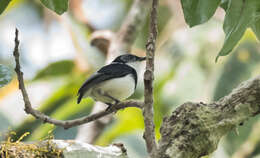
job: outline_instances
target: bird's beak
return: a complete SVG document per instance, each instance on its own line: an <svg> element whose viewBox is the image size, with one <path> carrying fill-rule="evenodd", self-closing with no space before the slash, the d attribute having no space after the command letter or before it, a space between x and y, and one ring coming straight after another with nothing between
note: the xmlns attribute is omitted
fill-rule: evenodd
<svg viewBox="0 0 260 158"><path fill-rule="evenodd" d="M140 57L140 61L142 61L146 60L146 57Z"/></svg>

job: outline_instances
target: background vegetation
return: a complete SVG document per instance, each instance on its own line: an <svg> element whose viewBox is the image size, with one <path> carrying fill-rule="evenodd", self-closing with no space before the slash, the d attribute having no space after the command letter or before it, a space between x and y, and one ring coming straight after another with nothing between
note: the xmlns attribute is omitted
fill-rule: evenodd
<svg viewBox="0 0 260 158"><path fill-rule="evenodd" d="M83 141L78 134L80 127L75 127L68 130L48 124L44 124L25 114L21 95L17 87L18 83L13 71L14 63L12 55L14 34L15 27L19 27L21 44L20 48L22 65L26 80L28 92L32 102L39 110L52 117L63 120L76 118L90 113L94 104L93 99L85 99L80 105L76 105L76 94L79 87L90 74L105 64L106 55L90 44L93 32L100 30L106 30L117 31L130 8L133 1L129 0L98 0L70 1L69 6L60 0L57 6L50 4L45 0L38 1L20 0L12 0L6 7L0 6L0 58L0 131L2 135L2 140L6 138L7 131L15 131L18 138L26 132L31 132L24 140L29 141L43 139L52 133L56 139L79 139ZM226 95L241 82L259 74L260 70L260 49L255 36L259 36L260 29L259 12L259 4L258 0L244 1L227 0L221 2L221 8L219 7L220 1L210 0L206 6L182 0L182 8L180 2L169 0L161 0L158 15L159 31L155 64L155 114L156 136L159 140L159 128L163 117L170 113L179 105L187 101L208 102L218 99ZM146 154L144 142L142 135L144 126L141 111L135 108L128 108L118 112L111 121L107 122L94 140L96 145L106 145L116 142L123 142L128 149L129 154L133 157L142 157ZM227 135L222 141L217 150L211 157L221 158L242 156L241 149L249 149L248 157L260 157L260 139L259 130L260 126L259 115ZM133 53L143 57L148 30L148 17L133 47ZM132 97L138 99L143 99L143 85L140 79L137 91ZM221 58L215 63L216 56L227 55L232 50L234 51L227 57ZM58 15L46 8L54 10ZM196 27L189 28L188 25ZM238 41L239 45L235 47ZM68 9L66 13L62 13ZM204 23L203 25L195 26Z"/></svg>

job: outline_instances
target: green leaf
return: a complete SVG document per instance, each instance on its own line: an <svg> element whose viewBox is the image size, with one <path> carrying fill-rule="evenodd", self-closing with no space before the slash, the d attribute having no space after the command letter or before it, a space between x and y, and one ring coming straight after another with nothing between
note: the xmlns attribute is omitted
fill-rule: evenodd
<svg viewBox="0 0 260 158"><path fill-rule="evenodd" d="M1 64L0 65L0 88L4 86L9 83L12 79L12 74L11 70L7 67Z"/></svg>
<svg viewBox="0 0 260 158"><path fill-rule="evenodd" d="M2 14L5 9L6 9L8 5L11 1L12 0L1 0L0 3L0 14Z"/></svg>
<svg viewBox="0 0 260 158"><path fill-rule="evenodd" d="M66 10L67 12L68 6L68 0L40 0L43 5L48 8L60 15L64 13Z"/></svg>
<svg viewBox="0 0 260 158"><path fill-rule="evenodd" d="M63 75L67 75L67 74L71 73L74 67L75 66L73 61L69 60L64 60L56 62L50 64L42 70L41 69L35 77L34 80L40 79L48 77L55 77Z"/></svg>
<svg viewBox="0 0 260 158"><path fill-rule="evenodd" d="M182 8L184 13L184 17L187 24L191 27L196 25L201 24L209 20L214 14L217 8L221 1L222 0L181 0Z"/></svg>
<svg viewBox="0 0 260 158"><path fill-rule="evenodd" d="M258 39L259 41L260 39L260 19L257 20L253 23L251 27Z"/></svg>
<svg viewBox="0 0 260 158"><path fill-rule="evenodd" d="M228 6L228 2L230 1L227 0L221 0L220 7L224 9L225 10L227 10Z"/></svg>
<svg viewBox="0 0 260 158"><path fill-rule="evenodd" d="M257 11L260 7L260 1L258 0L230 0L229 3L228 8L226 12L223 28L226 36L225 35L225 40L221 50L216 58L216 62L218 60L219 56L223 56L228 55L239 41L243 35L246 29L256 20L257 16Z"/></svg>

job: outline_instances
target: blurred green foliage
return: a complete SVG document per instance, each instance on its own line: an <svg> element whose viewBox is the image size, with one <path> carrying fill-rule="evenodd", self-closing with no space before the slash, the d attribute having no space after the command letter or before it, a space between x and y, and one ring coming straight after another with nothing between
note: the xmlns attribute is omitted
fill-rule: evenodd
<svg viewBox="0 0 260 158"><path fill-rule="evenodd" d="M116 121L97 139L96 144L101 145L109 145L111 141L118 137L125 134L130 133L137 130L142 130L144 127L143 119L141 110L136 108L128 108L126 109L120 110L116 115Z"/></svg>
<svg viewBox="0 0 260 158"><path fill-rule="evenodd" d="M259 40L260 38L260 19L257 20L253 23L251 27L254 32Z"/></svg>
<svg viewBox="0 0 260 158"><path fill-rule="evenodd" d="M250 42L244 42L239 46L233 54L229 57L227 62L223 65L223 70L219 76L216 86L213 100L217 100L221 98L230 93L232 89L233 89L237 86L243 81L251 77L253 72L256 68L256 67L260 61L260 55L258 49L254 43Z"/></svg>
<svg viewBox="0 0 260 158"><path fill-rule="evenodd" d="M73 61L69 60L64 60L60 61L53 63L50 64L40 71L38 72L34 78L34 80L42 79L50 77L56 77L64 75L68 75L68 74L72 73L72 71L74 67L75 66Z"/></svg>
<svg viewBox="0 0 260 158"><path fill-rule="evenodd" d="M4 0L0 2L0 14L4 13L3 12L7 7L11 0Z"/></svg>
<svg viewBox="0 0 260 158"><path fill-rule="evenodd" d="M40 0L44 6L54 11L58 14L60 15L67 11L68 7L68 0Z"/></svg>
<svg viewBox="0 0 260 158"><path fill-rule="evenodd" d="M160 34L163 30L167 23L171 17L171 12L169 6L164 5L160 5L158 8L158 33ZM135 46L139 48L145 49L145 45L147 41L149 29L149 16L147 16L143 28L142 26L142 30L139 33L137 38L135 42Z"/></svg>
<svg viewBox="0 0 260 158"><path fill-rule="evenodd" d="M0 64L0 88L9 83L12 79L12 73L11 71L7 66Z"/></svg>
<svg viewBox="0 0 260 158"><path fill-rule="evenodd" d="M193 1L181 0L186 22L190 26L195 26L207 22L207 24L185 30L185 25L175 26L175 21L181 21L184 17L175 17L174 11L167 1L162 0L158 12L158 28L159 32L158 41L160 45L157 49L155 62L154 105L156 133L157 141L160 137L160 128L163 117L167 116L178 106L187 101L200 101L209 102L220 98L226 95L242 81L250 78L259 72L259 62L260 58L259 47L250 33L246 31L244 38L240 39L247 28L250 26L259 39L260 20L256 16L259 1L245 1L245 8L241 11L242 1L226 0L215 0L209 1L203 0ZM85 13L87 9L93 8L101 12L105 9L111 10L110 15L118 13L117 9L122 13L126 14L133 1L118 0L122 8L113 8L114 4L106 3L102 0L96 0L86 7L86 3L82 3L83 10L80 14L84 20L78 19L75 12L79 10L72 7L67 14L60 16L50 14L36 2L30 2L30 5L35 5L34 14L39 14L38 19L40 23L27 29L30 23L20 23L18 19L12 20L12 16L18 18L17 13L27 17L28 12L23 13L29 2L21 3L22 9L19 9L19 5L14 9L7 10L6 15L0 20L0 57L7 57L6 53L13 49L8 50L2 49L13 44L5 43L8 38L4 36L8 30L10 23L7 21L15 21L21 28L22 37L21 42L22 65L24 74L32 73L30 77L26 77L26 87L30 88L38 84L52 83L52 88L47 97L41 98L37 109L56 119L67 120L89 115L95 102L90 98L84 99L80 105L76 105L77 91L83 82L98 68L103 65L104 55L93 48L90 44L92 29L110 29L120 28L123 16L102 17L97 13L93 14L94 19L88 19ZM94 143L100 145L107 145L118 141L126 144L131 157L146 157L145 147L142 135L144 126L142 112L136 108L127 108L117 112L114 116L113 121L106 124L98 136ZM29 141L42 139L52 133L59 139L75 139L78 133L78 126L68 130L48 124L46 124L29 116L17 123L12 123L12 116L0 114L1 127L0 131L6 131L8 125L18 134L12 139L16 139L27 132L32 133L24 140ZM254 124L260 120L258 116L238 127L239 135L236 135L235 131L230 132L224 139L220 153L224 153L228 157L232 156L248 138ZM62 29L62 35L66 35L71 41L67 43L66 48L54 47L61 45L58 42L51 46L39 45L44 52L44 57L49 58L40 69L33 64L33 56L38 53L34 42L41 38L66 40L56 35ZM226 37L221 55L228 54L240 40L240 45L235 50L233 54L216 64L214 58L221 46L222 41L221 22L212 17L220 3L226 12L224 26ZM137 47L143 52L146 44L149 30L149 17L148 15L133 47ZM63 1L42 0L43 5L60 14L67 10L67 4L58 4ZM0 101L4 100L13 94L17 95L8 84L2 92L8 97L1 98L0 90ZM59 59L56 55L54 60L49 51L53 50L58 53L67 51L70 47L76 48L68 50L74 55L63 54ZM136 92L131 98L143 100L143 88L139 86ZM14 102L3 102L0 106L14 108ZM37 93L30 94L31 99L43 92L38 88ZM0 62L7 63L13 63L7 58L1 58ZM100 20L97 28L93 25L93 20ZM0 88L1 86L1 77L8 74L2 73L0 64ZM87 69L81 68L81 62L86 63ZM260 152L255 149L252 154L256 155ZM115 20L111 25L107 19ZM40 32L45 35L39 36L34 35ZM0 12L3 4L0 0ZM102 2L104 8L98 8ZM29 53L31 49L34 53Z"/></svg>

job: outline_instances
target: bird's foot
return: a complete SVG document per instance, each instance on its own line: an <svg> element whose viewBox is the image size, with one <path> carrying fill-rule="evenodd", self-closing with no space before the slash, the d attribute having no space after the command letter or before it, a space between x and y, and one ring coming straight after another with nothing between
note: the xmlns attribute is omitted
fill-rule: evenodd
<svg viewBox="0 0 260 158"><path fill-rule="evenodd" d="M106 111L110 111L112 108L113 104L109 103L105 103L109 106L104 110Z"/></svg>
<svg viewBox="0 0 260 158"><path fill-rule="evenodd" d="M115 104L110 103L106 103L108 106L105 111L109 111L113 109L113 107L114 107L121 102L119 100L115 100Z"/></svg>
<svg viewBox="0 0 260 158"><path fill-rule="evenodd" d="M98 91L99 94L104 96L110 99L116 103L114 104L118 104L120 101L112 96L105 92L100 89ZM106 103L106 104L110 105L108 104L113 105L110 103Z"/></svg>
<svg viewBox="0 0 260 158"><path fill-rule="evenodd" d="M114 105L116 105L120 103L120 101L116 99L114 99L115 103Z"/></svg>

